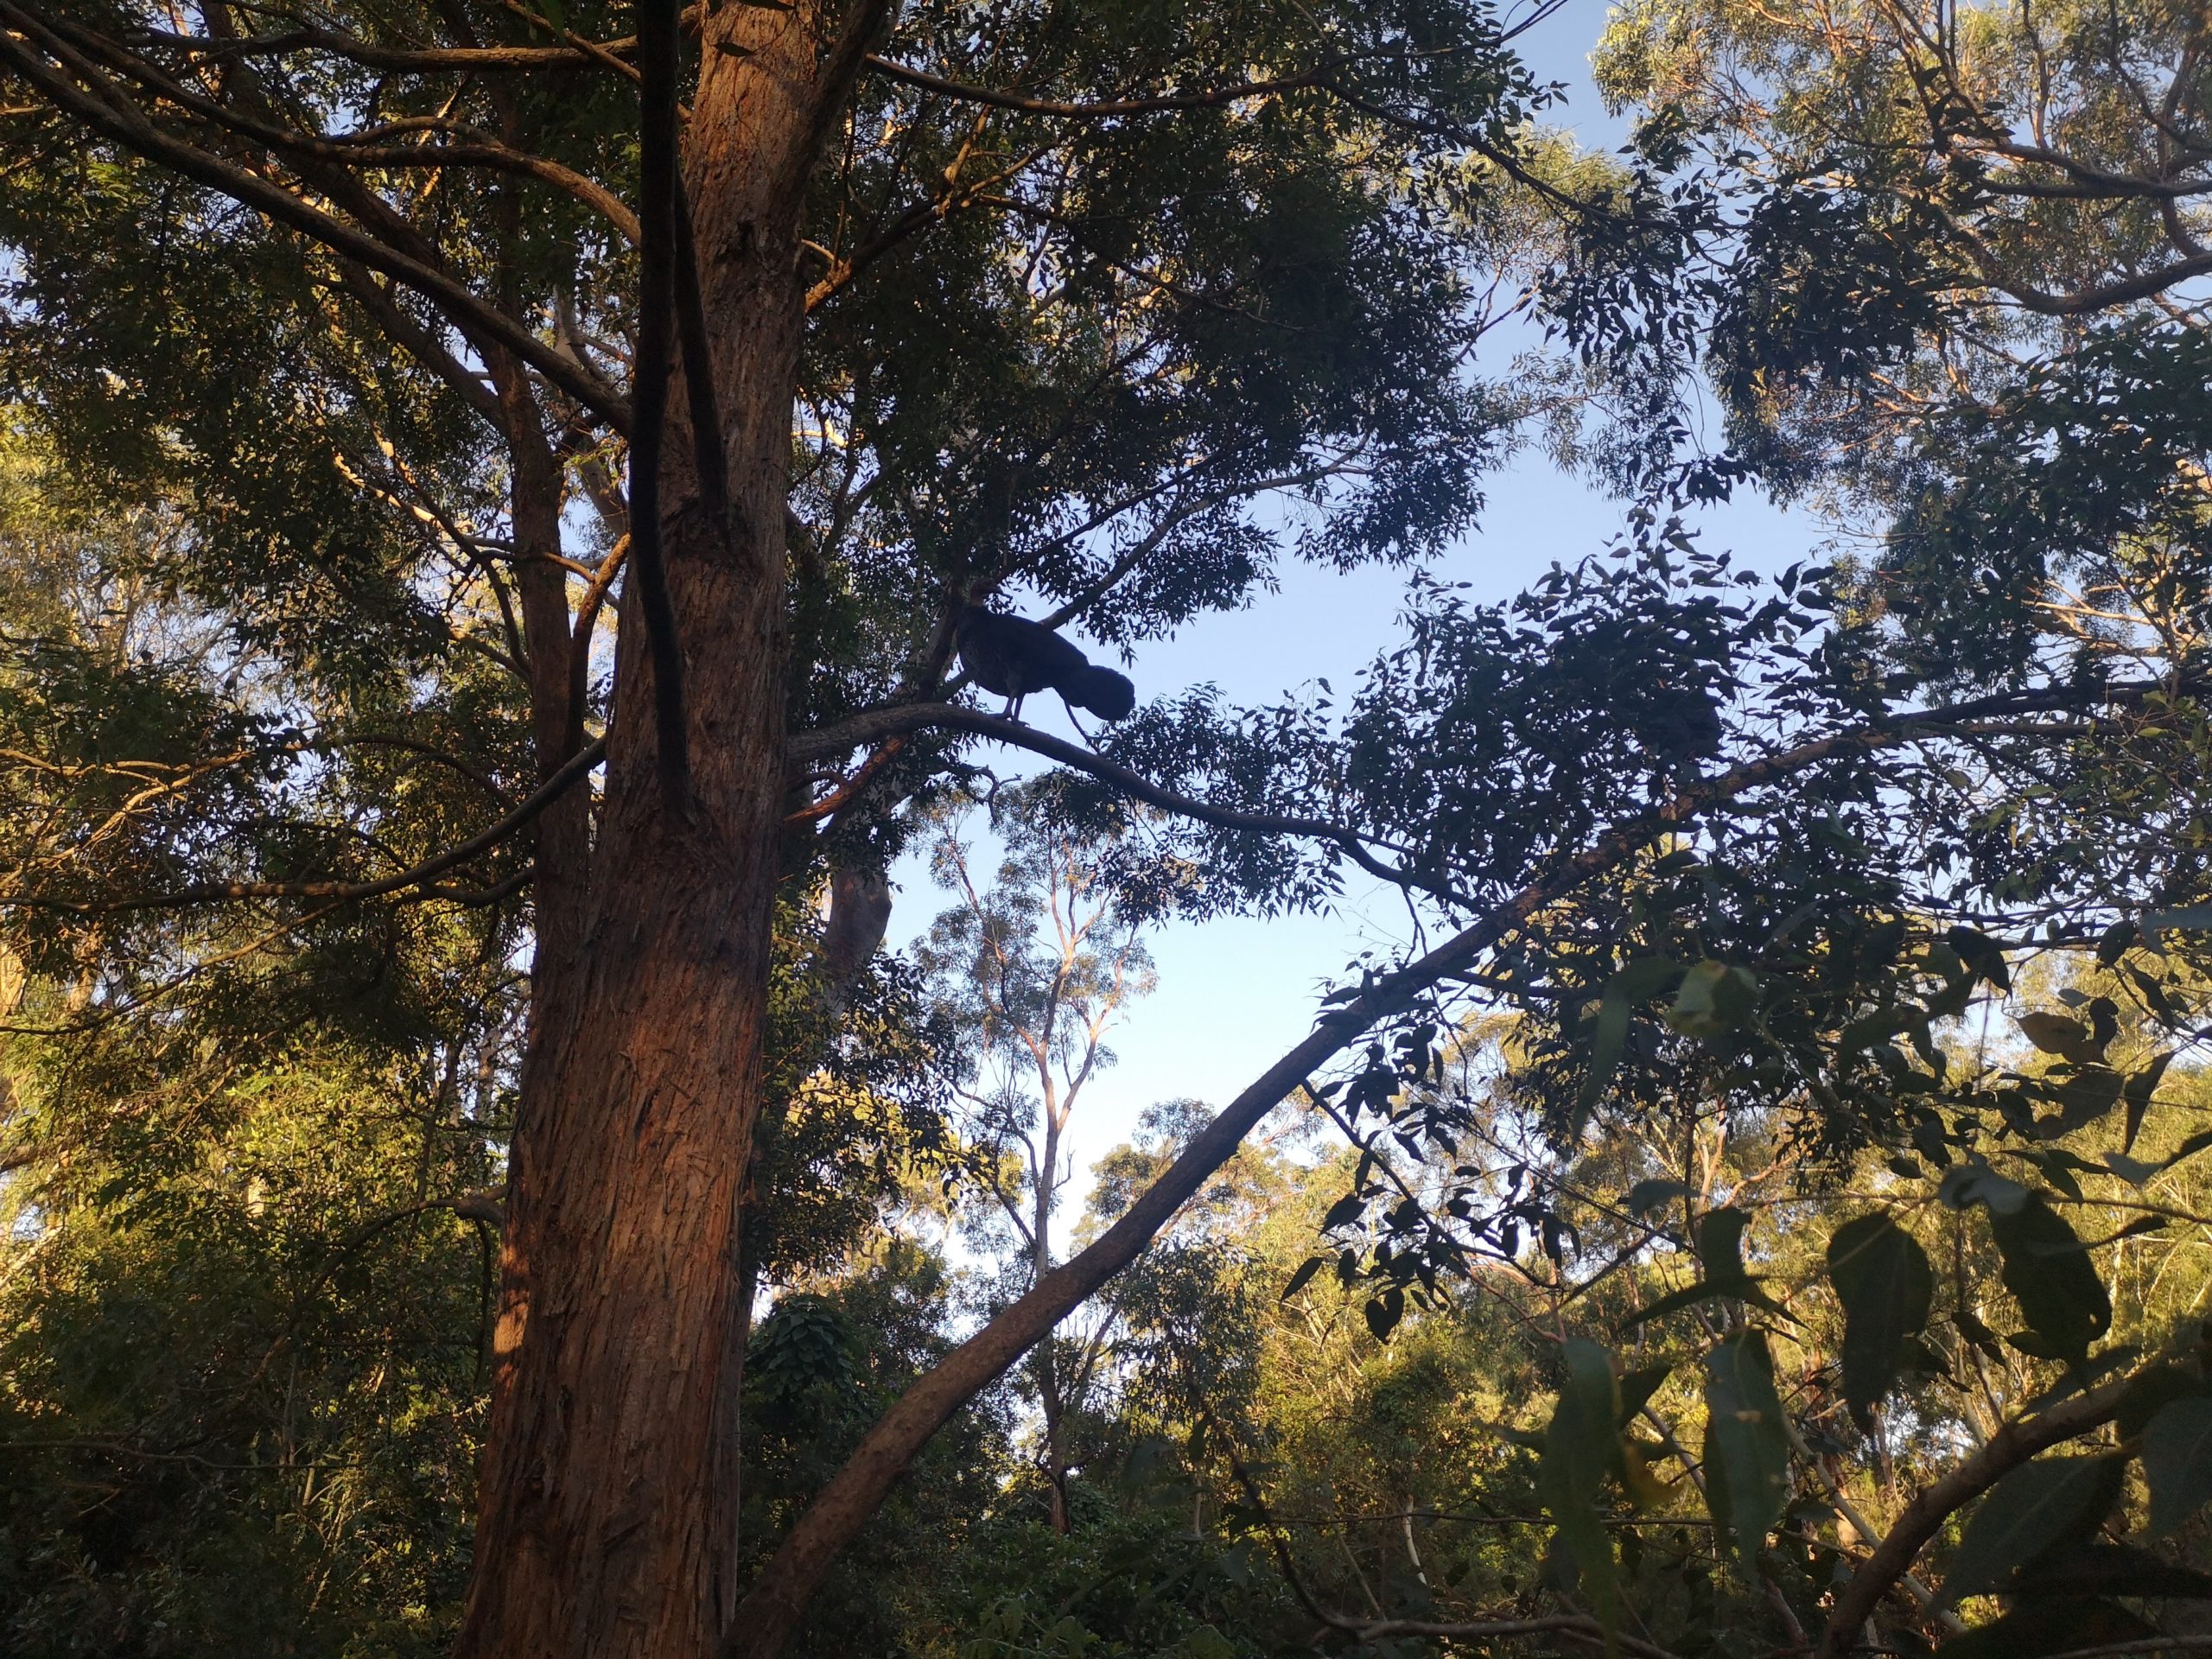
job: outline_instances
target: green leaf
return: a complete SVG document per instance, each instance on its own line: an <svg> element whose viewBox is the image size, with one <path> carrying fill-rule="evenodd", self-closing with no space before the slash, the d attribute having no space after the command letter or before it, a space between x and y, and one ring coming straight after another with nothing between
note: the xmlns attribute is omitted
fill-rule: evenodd
<svg viewBox="0 0 2212 1659"><path fill-rule="evenodd" d="M2050 1550L2088 1535L2109 1510L2121 1491L2126 1460L2111 1454L2040 1459L2020 1466L1999 1480L1982 1500L1967 1523L1936 1605L1948 1609L1967 1596L1993 1592L2003 1587L2012 1574Z"/></svg>
<svg viewBox="0 0 2212 1659"><path fill-rule="evenodd" d="M1844 1307L1847 1323L1840 1357L1845 1399L1861 1417L1894 1387L1904 1366L1906 1339L1923 1330L1931 1307L1933 1279L1929 1260L1919 1243L1884 1214L1859 1216L1836 1230L1827 1246L1829 1277Z"/></svg>
<svg viewBox="0 0 2212 1659"><path fill-rule="evenodd" d="M2077 1363L2086 1357L2090 1344L2110 1328L2113 1309L2104 1283L2075 1231L2040 1196L2033 1195L2011 1215L1992 1208L1989 1224L2002 1256L2002 1281L2014 1297L2031 1327L2052 1356Z"/></svg>
<svg viewBox="0 0 2212 1659"><path fill-rule="evenodd" d="M1752 1561L1786 1508L1789 1494L1789 1440L1783 1405L1774 1385L1771 1359L1762 1335L1745 1331L1719 1345L1707 1356L1707 1429L1704 1450L1708 1508L1724 1538L1732 1540L1748 1577Z"/></svg>
<svg viewBox="0 0 2212 1659"><path fill-rule="evenodd" d="M2056 1084L2054 1092L2060 1109L2061 1128L2070 1133L2101 1118L2120 1100L2126 1081L2120 1074L2101 1065L2083 1065L2076 1074Z"/></svg>
<svg viewBox="0 0 2212 1659"><path fill-rule="evenodd" d="M1281 1294L1281 1300L1287 1301L1305 1287L1325 1264L1327 1258L1319 1255L1307 1258L1294 1273Z"/></svg>
<svg viewBox="0 0 2212 1659"><path fill-rule="evenodd" d="M1646 1405L1675 1368L1669 1363L1660 1363L1630 1370L1621 1376L1618 1382L1620 1402L1619 1424L1624 1427Z"/></svg>
<svg viewBox="0 0 2212 1659"><path fill-rule="evenodd" d="M2096 959L2100 967L2108 969L2117 964L2130 945L2136 942L2139 931L2133 918L2126 918L2113 925L2101 936L2096 953Z"/></svg>
<svg viewBox="0 0 2212 1659"><path fill-rule="evenodd" d="M2212 1398L2176 1399L2159 1410L2144 1431L2141 1445L2142 1461L2150 1492L2150 1530L2154 1538L2174 1532L2212 1497Z"/></svg>
<svg viewBox="0 0 2212 1659"><path fill-rule="evenodd" d="M2016 1023L2034 1046L2046 1053L2073 1059L2093 1059L2097 1057L2090 1046L2089 1027L2068 1015L2034 1010L2016 1016Z"/></svg>
<svg viewBox="0 0 2212 1659"><path fill-rule="evenodd" d="M2128 1077L2125 1087L2126 1105L2123 1151L2131 1150L2155 1090L2176 1054L2176 1051L2165 1051L2153 1057L2146 1065Z"/></svg>
<svg viewBox="0 0 2212 1659"><path fill-rule="evenodd" d="M2078 1200L2084 1197L2083 1190L2072 1173L2071 1165L2074 1161L2063 1148L2021 1149L2017 1155L2024 1160L2034 1164L2060 1192Z"/></svg>
<svg viewBox="0 0 2212 1659"><path fill-rule="evenodd" d="M1610 1629L1618 1611L1618 1589L1611 1541L1597 1506L1605 1476L1622 1464L1619 1391L1607 1351L1584 1338L1569 1338L1562 1347L1567 1374L1547 1432L1539 1472L1540 1491L1558 1530L1560 1541L1576 1567L1599 1618Z"/></svg>
<svg viewBox="0 0 2212 1659"><path fill-rule="evenodd" d="M1680 964L1663 956L1631 961L1613 976L1603 991L1592 1039L1588 1070L1580 1097L1580 1109L1586 1114L1604 1092L1620 1061L1634 1006L1669 988L1681 973Z"/></svg>
<svg viewBox="0 0 2212 1659"><path fill-rule="evenodd" d="M1370 1299L1364 1306L1365 1319L1371 1333L1379 1343L1386 1341L1402 1317L1405 1303L1405 1292L1394 1285L1384 1291L1381 1296Z"/></svg>

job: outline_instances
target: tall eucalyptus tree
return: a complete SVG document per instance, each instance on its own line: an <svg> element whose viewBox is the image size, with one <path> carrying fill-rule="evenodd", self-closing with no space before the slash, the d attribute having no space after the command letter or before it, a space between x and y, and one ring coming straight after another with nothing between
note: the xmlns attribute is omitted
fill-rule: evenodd
<svg viewBox="0 0 2212 1659"><path fill-rule="evenodd" d="M950 625L969 593L1012 588L1123 647L1242 598L1291 555L1341 564L1406 558L1468 522L1478 468L1514 409L1467 371L1487 299L1467 278L1535 88L1482 3L1082 8L765 0L703 5L487 3L163 6L5 0L7 376L79 490L177 504L188 526L157 572L168 602L218 620L247 731L223 755L179 756L148 791L112 750L47 778L70 861L26 861L8 896L34 967L104 976L103 1008L161 994L156 973L436 903L526 905L534 932L531 1025L509 1168L493 1393L465 1651L672 1655L773 1649L810 1580L793 1564L737 1619L734 1470L744 1192L761 1095L775 898L824 861L879 866L899 833L889 813L977 734L1051 748L1025 729L948 703ZM464 827L361 767L371 742L413 736L499 804ZM610 689L599 696L594 644L616 613Z"/></svg>

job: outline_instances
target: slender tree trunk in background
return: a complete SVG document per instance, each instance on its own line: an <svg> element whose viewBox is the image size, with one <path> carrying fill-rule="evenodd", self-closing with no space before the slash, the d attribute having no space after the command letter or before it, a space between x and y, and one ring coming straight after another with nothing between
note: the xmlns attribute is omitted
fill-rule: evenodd
<svg viewBox="0 0 2212 1659"><path fill-rule="evenodd" d="M723 545L700 513L683 395L672 391L661 495L669 582L686 667L693 808L683 817L664 810L655 771L653 691L642 629L620 632L607 787L582 935L573 967L541 982L512 1158L492 1418L482 1473L474 1581L460 1649L466 1659L699 1659L713 1651L733 1590L735 1483L722 1480L741 1345L730 1338L742 1302L735 1243L760 1092L779 827L784 798L785 515L793 384L803 315L796 272L799 204L827 120L860 65L853 29L823 57L814 7L787 12L728 6L709 19L686 158L731 490L731 533Z"/></svg>
<svg viewBox="0 0 2212 1659"><path fill-rule="evenodd" d="M1060 1389L1052 1335L1048 1335L1036 1348L1033 1357L1044 1424L1043 1460L1047 1481L1050 1524L1063 1535L1071 1531L1064 1426L1065 1405ZM1044 1118L1043 1150L1036 1174L1033 1197L1032 1290L1047 1276L1053 1266L1050 1234L1055 1197L1053 1177L1057 1166L1064 1119L1048 1063L1040 1059L1041 1108ZM1049 1041L1051 1013L1045 1035Z"/></svg>
<svg viewBox="0 0 2212 1659"><path fill-rule="evenodd" d="M533 747L538 778L548 779L565 763L571 625L566 572L551 557L561 551L562 481L556 459L543 434L541 416L517 365L504 358L493 371L508 438L516 582L528 663ZM589 856L588 792L577 789L550 806L535 824L533 857L534 985L546 984L570 970L580 946Z"/></svg>

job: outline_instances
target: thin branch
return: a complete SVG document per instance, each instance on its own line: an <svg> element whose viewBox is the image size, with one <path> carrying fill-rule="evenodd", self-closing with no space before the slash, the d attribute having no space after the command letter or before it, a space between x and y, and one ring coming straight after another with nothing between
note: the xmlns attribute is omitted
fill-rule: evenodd
<svg viewBox="0 0 2212 1659"><path fill-rule="evenodd" d="M62 911L87 916L241 900L305 897L327 901L323 908L380 897L412 887L428 887L436 878L497 846L532 821L604 760L607 743L603 737L580 752L511 811L475 836L407 870L372 881L355 883L331 881L204 883L166 893L92 903L17 897L0 898L0 910L10 906Z"/></svg>
<svg viewBox="0 0 2212 1659"><path fill-rule="evenodd" d="M1288 91L1326 89L1328 76L1355 63L1378 60L1392 61L1450 55L1457 48L1424 53L1339 54L1307 70L1287 76L1199 91L1116 100L1068 102L1039 99L951 80L871 53L866 58L868 67L887 79L966 102L1060 118L1088 120L1218 107Z"/></svg>

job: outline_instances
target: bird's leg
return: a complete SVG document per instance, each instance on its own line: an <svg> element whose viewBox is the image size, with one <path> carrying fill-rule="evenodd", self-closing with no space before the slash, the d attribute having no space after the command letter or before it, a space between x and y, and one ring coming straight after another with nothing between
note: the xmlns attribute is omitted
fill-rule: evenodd
<svg viewBox="0 0 2212 1659"><path fill-rule="evenodd" d="M1002 711L1002 717L1020 721L1022 704L1025 699L1024 696L1018 695L1009 697L1005 708Z"/></svg>
<svg viewBox="0 0 2212 1659"><path fill-rule="evenodd" d="M1071 723L1084 741L1087 747L1096 749L1097 746L1096 741L1082 724L1075 711L1074 707L1063 694L1062 702Z"/></svg>

